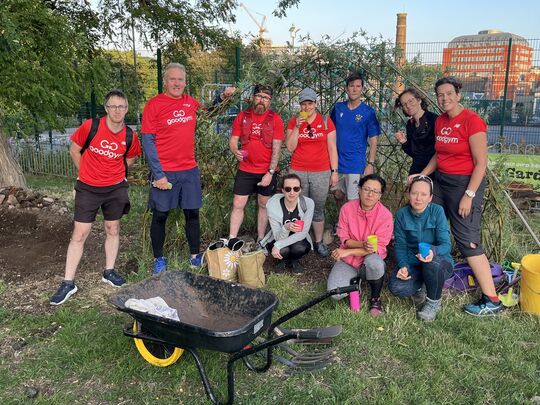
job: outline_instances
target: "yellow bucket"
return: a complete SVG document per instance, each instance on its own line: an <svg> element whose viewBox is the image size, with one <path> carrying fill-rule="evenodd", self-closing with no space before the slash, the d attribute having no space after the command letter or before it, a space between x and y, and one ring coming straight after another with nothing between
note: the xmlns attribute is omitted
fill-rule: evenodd
<svg viewBox="0 0 540 405"><path fill-rule="evenodd" d="M523 257L521 261L521 267L522 277L521 284L520 303L522 311L540 315L540 254L531 254Z"/></svg>

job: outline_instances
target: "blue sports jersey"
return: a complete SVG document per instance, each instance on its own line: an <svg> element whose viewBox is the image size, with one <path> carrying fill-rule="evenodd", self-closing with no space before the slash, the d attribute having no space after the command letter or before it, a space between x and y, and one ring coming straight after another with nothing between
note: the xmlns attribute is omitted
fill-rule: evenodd
<svg viewBox="0 0 540 405"><path fill-rule="evenodd" d="M363 174L366 162L367 138L380 135L380 127L374 109L362 103L352 111L348 107L347 102L337 102L331 111L330 116L336 127L336 136L338 156L338 172L348 174Z"/></svg>

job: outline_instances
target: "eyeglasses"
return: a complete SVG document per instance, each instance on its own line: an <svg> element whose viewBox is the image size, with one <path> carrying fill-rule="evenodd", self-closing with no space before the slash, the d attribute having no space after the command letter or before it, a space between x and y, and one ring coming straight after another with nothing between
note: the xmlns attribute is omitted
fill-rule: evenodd
<svg viewBox="0 0 540 405"><path fill-rule="evenodd" d="M401 105L404 106L411 106L416 104L418 100L414 97L405 102L401 102Z"/></svg>
<svg viewBox="0 0 540 405"><path fill-rule="evenodd" d="M283 190L288 193L292 191L297 192L299 192L301 189L301 187L297 186L292 187L286 186L288 187L283 187Z"/></svg>
<svg viewBox="0 0 540 405"><path fill-rule="evenodd" d="M364 193L369 194L381 195L382 193L382 191L377 190L369 188L361 187L361 189Z"/></svg>
<svg viewBox="0 0 540 405"><path fill-rule="evenodd" d="M270 101L271 99L271 97L266 95L263 95L257 94L253 96L258 99L260 99L266 101Z"/></svg>
<svg viewBox="0 0 540 405"><path fill-rule="evenodd" d="M116 111L118 110L122 111L127 109L127 105L107 105L105 106L108 110L109 109Z"/></svg>

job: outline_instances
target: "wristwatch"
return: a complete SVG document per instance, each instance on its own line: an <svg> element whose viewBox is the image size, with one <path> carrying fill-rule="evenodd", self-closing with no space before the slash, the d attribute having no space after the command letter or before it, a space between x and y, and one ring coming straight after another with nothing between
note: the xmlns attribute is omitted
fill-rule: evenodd
<svg viewBox="0 0 540 405"><path fill-rule="evenodd" d="M373 166L375 165L375 161L368 161L367 164L369 164Z"/></svg>
<svg viewBox="0 0 540 405"><path fill-rule="evenodd" d="M337 169L331 169L331 171L330 169L331 173L337 173Z"/></svg>
<svg viewBox="0 0 540 405"><path fill-rule="evenodd" d="M465 189L465 195L466 195L471 198L474 198L475 196L475 192L471 190L467 189L466 191Z"/></svg>
<svg viewBox="0 0 540 405"><path fill-rule="evenodd" d="M272 176L273 175L275 174L275 170L271 168L272 169L268 169L268 174L269 172Z"/></svg>

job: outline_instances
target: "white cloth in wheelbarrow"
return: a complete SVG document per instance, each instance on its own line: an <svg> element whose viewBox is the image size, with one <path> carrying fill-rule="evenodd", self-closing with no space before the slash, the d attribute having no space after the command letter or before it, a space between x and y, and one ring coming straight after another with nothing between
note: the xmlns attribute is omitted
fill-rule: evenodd
<svg viewBox="0 0 540 405"><path fill-rule="evenodd" d="M180 321L177 310L168 306L164 299L158 296L159 297L155 297L147 299L139 299L131 298L127 300L124 305L127 308L141 312L147 313L161 317L178 321Z"/></svg>

